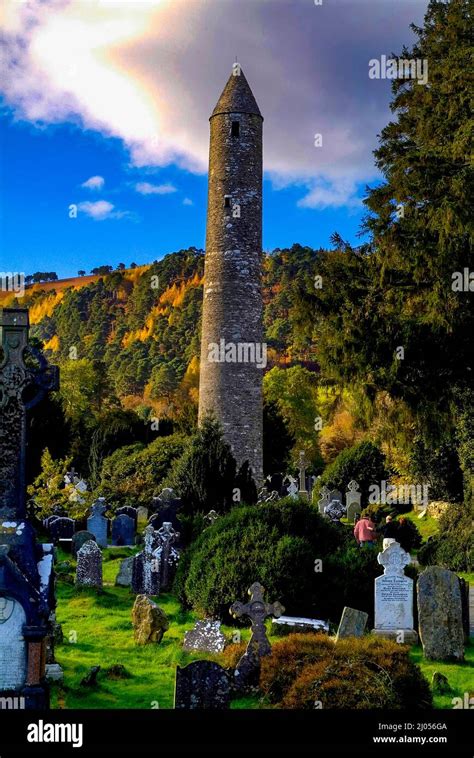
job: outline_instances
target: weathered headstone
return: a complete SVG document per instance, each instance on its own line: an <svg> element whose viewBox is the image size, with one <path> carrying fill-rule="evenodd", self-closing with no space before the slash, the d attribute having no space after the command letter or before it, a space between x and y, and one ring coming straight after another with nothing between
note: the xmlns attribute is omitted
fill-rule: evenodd
<svg viewBox="0 0 474 758"><path fill-rule="evenodd" d="M80 549L77 554L76 581L76 586L81 587L90 587L98 589L102 589L102 554L98 545L93 541L87 541Z"/></svg>
<svg viewBox="0 0 474 758"><path fill-rule="evenodd" d="M66 517L59 517L50 523L50 537L57 543L59 540L72 539L75 532L75 522L73 519Z"/></svg>
<svg viewBox="0 0 474 758"><path fill-rule="evenodd" d="M131 587L132 580L133 568L134 556L130 556L122 560L120 566L115 582L115 586Z"/></svg>
<svg viewBox="0 0 474 758"><path fill-rule="evenodd" d="M72 553L73 557L77 557L77 553L80 548L88 541L92 541L96 542L96 538L94 534L86 530L82 530L75 533L72 538Z"/></svg>
<svg viewBox="0 0 474 758"><path fill-rule="evenodd" d="M198 620L192 630L186 632L184 638L183 649L188 651L193 650L198 650L203 652L218 653L224 650L226 643L225 635L220 630L221 622L209 619Z"/></svg>
<svg viewBox="0 0 474 758"><path fill-rule="evenodd" d="M144 530L144 547L142 551L133 557L131 586L134 593L141 595L158 595L160 591L160 580L159 561L155 558L154 553L155 549L161 544L160 537L157 531L150 525Z"/></svg>
<svg viewBox="0 0 474 758"><path fill-rule="evenodd" d="M135 528L137 524L137 509L130 506L122 506L115 511L115 516L117 517L121 515L126 515L133 519L135 523Z"/></svg>
<svg viewBox="0 0 474 758"><path fill-rule="evenodd" d="M342 517L346 515L346 509L340 500L335 499L331 499L329 503L324 507L324 513L331 521L335 522L339 522Z"/></svg>
<svg viewBox="0 0 474 758"><path fill-rule="evenodd" d="M104 517L103 513L104 513L106 509L105 498L100 498L91 506L91 514L87 520L87 530L94 534L97 542L100 547L106 547L107 545L108 519Z"/></svg>
<svg viewBox="0 0 474 758"><path fill-rule="evenodd" d="M325 515L325 506L329 505L330 499L330 493L328 487L322 487L320 491L320 499L318 502L318 508L321 515Z"/></svg>
<svg viewBox="0 0 474 758"><path fill-rule="evenodd" d="M344 607L340 621L336 637L336 640L349 637L362 637L365 631L368 618L368 613L348 607Z"/></svg>
<svg viewBox="0 0 474 758"><path fill-rule="evenodd" d="M417 590L419 631L425 658L432 660L462 661L464 657L464 637L463 632L461 591L457 575L449 570L436 566L430 566L418 577Z"/></svg>
<svg viewBox="0 0 474 758"><path fill-rule="evenodd" d="M175 694L174 709L185 709L189 710L198 709L225 710L230 707L231 680L229 674L217 663L201 660L189 664L182 668L178 666L176 672Z"/></svg>
<svg viewBox="0 0 474 758"><path fill-rule="evenodd" d="M361 493L358 491L359 487L358 483L353 480L351 480L348 485L348 489L346 493L346 515L350 523L354 523L357 515L360 515L361 511Z"/></svg>
<svg viewBox="0 0 474 758"><path fill-rule="evenodd" d="M112 544L115 546L132 546L135 541L135 521L127 515L120 515L112 521Z"/></svg>
<svg viewBox="0 0 474 758"><path fill-rule="evenodd" d="M20 604L13 598L5 596L0 596L0 691L16 690L25 684L27 656L26 645L23 634L23 626L26 622L25 612Z"/></svg>
<svg viewBox="0 0 474 758"><path fill-rule="evenodd" d="M377 556L378 563L384 567L384 574L375 579L375 626L373 633L406 644L416 644L418 636L413 627L413 580L404 574L404 569L411 561L410 555L402 549L399 543L395 542L390 545Z"/></svg>
<svg viewBox="0 0 474 758"><path fill-rule="evenodd" d="M145 595L137 595L132 611L132 621L134 629L134 639L137 644L160 643L165 632L169 627L169 622L166 615L162 609Z"/></svg>
<svg viewBox="0 0 474 758"><path fill-rule="evenodd" d="M235 682L238 689L242 689L256 684L260 667L260 658L271 653L271 646L266 633L265 619L271 616L278 618L283 614L285 609L278 601L270 604L264 601L264 587L256 581L249 589L250 600L248 603L234 602L230 609L231 615L235 618L246 616L250 619L252 633L246 651L237 664L235 671Z"/></svg>
<svg viewBox="0 0 474 758"><path fill-rule="evenodd" d="M143 506L139 506L137 509L137 524L138 528L144 528L147 523L149 515L149 511L147 507Z"/></svg>
<svg viewBox="0 0 474 758"><path fill-rule="evenodd" d="M179 532L176 532L170 522L165 522L162 527L158 530L159 543L157 548L153 551L153 557L157 564L155 568L159 573L159 578L160 588L164 590L169 589L173 580L177 564L179 560L179 553L173 546L175 542L179 539Z"/></svg>

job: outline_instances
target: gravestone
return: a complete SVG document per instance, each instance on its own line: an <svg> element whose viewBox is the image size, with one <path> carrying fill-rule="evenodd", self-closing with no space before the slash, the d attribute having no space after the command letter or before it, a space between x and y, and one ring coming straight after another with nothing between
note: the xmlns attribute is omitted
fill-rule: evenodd
<svg viewBox="0 0 474 758"><path fill-rule="evenodd" d="M139 506L137 509L137 528L145 528L148 520L149 515L149 511L147 507L143 506Z"/></svg>
<svg viewBox="0 0 474 758"><path fill-rule="evenodd" d="M159 606L144 595L137 595L132 611L132 622L134 630L134 639L137 644L160 643L164 634L169 628L169 622L165 613Z"/></svg>
<svg viewBox="0 0 474 758"><path fill-rule="evenodd" d="M115 586L131 587L132 580L133 568L134 556L130 556L122 560L120 566L115 582Z"/></svg>
<svg viewBox="0 0 474 758"><path fill-rule="evenodd" d="M135 539L135 521L125 514L117 516L112 522L112 544L115 546L130 546L134 545Z"/></svg>
<svg viewBox="0 0 474 758"><path fill-rule="evenodd" d="M365 631L368 618L368 614L364 612L348 607L344 607L340 621L336 637L336 641L343 638L352 637L362 637Z"/></svg>
<svg viewBox="0 0 474 758"><path fill-rule="evenodd" d="M360 486L353 480L351 480L348 485L348 489L346 493L346 515L350 523L355 523L356 517L358 514L360 517L361 509L361 494L358 490Z"/></svg>
<svg viewBox="0 0 474 758"><path fill-rule="evenodd" d="M46 709L49 703L48 686L44 681L43 672L49 616L54 606L54 578L52 566L52 546L37 543L35 531L27 515L26 506L27 412L40 402L49 390L57 390L59 374L57 367L49 366L42 353L30 345L28 339L29 325L28 310L19 308L0 308L0 496L0 698L7 696L22 697L26 709Z"/></svg>
<svg viewBox="0 0 474 758"><path fill-rule="evenodd" d="M77 554L76 581L75 583L77 587L90 587L98 589L102 589L102 554L100 549L96 542L92 541L87 541L80 549Z"/></svg>
<svg viewBox="0 0 474 758"><path fill-rule="evenodd" d="M106 509L105 498L102 497L95 501L91 508L91 514L87 520L87 530L91 532L95 536L97 543L100 547L107 547L108 519L102 516Z"/></svg>
<svg viewBox="0 0 474 758"><path fill-rule="evenodd" d="M126 515L133 519L136 529L138 516L137 515L137 509L130 506L122 506L115 511L115 516L117 517L121 515Z"/></svg>
<svg viewBox="0 0 474 758"><path fill-rule="evenodd" d="M160 537L157 531L150 525L144 530L144 549L133 558L131 587L133 592L139 595L158 595L160 591L160 566L153 553L160 544Z"/></svg>
<svg viewBox="0 0 474 758"><path fill-rule="evenodd" d="M23 632L23 626L26 622L26 615L19 602L9 596L0 596L0 692L18 690L25 685L26 679L27 652Z"/></svg>
<svg viewBox="0 0 474 758"><path fill-rule="evenodd" d="M75 532L75 522L73 519L66 517L59 517L50 523L50 536L56 543L60 540L72 539Z"/></svg>
<svg viewBox="0 0 474 758"><path fill-rule="evenodd" d="M219 517L219 515L216 511L212 509L203 517L203 519L205 523L205 527L212 526Z"/></svg>
<svg viewBox="0 0 474 758"><path fill-rule="evenodd" d="M268 482L267 487L270 492L276 491L280 497L284 494L283 483L283 474L279 473L275 473L267 477L266 481Z"/></svg>
<svg viewBox="0 0 474 758"><path fill-rule="evenodd" d="M298 497L298 486L297 479L290 475L285 476L285 482L287 482L287 489L286 496L290 497L296 500Z"/></svg>
<svg viewBox="0 0 474 758"><path fill-rule="evenodd" d="M328 487L322 487L320 491L320 499L318 502L318 508L321 515L325 516L325 508L330 502L330 493Z"/></svg>
<svg viewBox="0 0 474 758"><path fill-rule="evenodd" d="M246 651L237 664L234 676L237 689L243 689L257 684L261 657L271 654L271 646L266 633L265 619L271 616L278 618L283 614L285 609L278 601L271 604L264 601L264 587L256 581L249 589L250 600L248 603L234 602L230 609L230 614L235 618L246 616L250 619L252 633Z"/></svg>
<svg viewBox="0 0 474 758"><path fill-rule="evenodd" d="M299 454L298 468L299 474L299 493L300 498L307 499L309 498L308 492L306 484L306 469L308 465L304 449Z"/></svg>
<svg viewBox="0 0 474 758"><path fill-rule="evenodd" d="M183 649L188 651L197 650L204 652L216 653L220 653L224 650L226 643L225 635L220 630L221 622L208 619L197 621L193 629L185 633L183 645Z"/></svg>
<svg viewBox="0 0 474 758"><path fill-rule="evenodd" d="M470 585L468 581L461 577L458 577L460 586L463 627L465 643L468 643L470 638Z"/></svg>
<svg viewBox="0 0 474 758"><path fill-rule="evenodd" d="M340 500L335 499L331 499L329 503L324 507L324 513L331 521L335 522L339 522L342 517L346 515L346 509Z"/></svg>
<svg viewBox="0 0 474 758"><path fill-rule="evenodd" d="M416 644L418 636L413 627L413 580L404 574L404 569L411 561L410 555L402 549L399 543L395 542L390 545L377 556L377 562L384 567L384 574L375 579L375 627L372 633L406 644Z"/></svg>
<svg viewBox="0 0 474 758"><path fill-rule="evenodd" d="M325 621L317 619L302 617L294 617L281 615L279 618L272 618L272 633L277 635L284 636L293 633L329 633L329 624Z"/></svg>
<svg viewBox="0 0 474 758"><path fill-rule="evenodd" d="M88 541L92 541L96 542L95 535L90 532L86 530L82 530L75 533L72 538L72 553L73 557L77 557L77 553L80 548Z"/></svg>
<svg viewBox="0 0 474 758"><path fill-rule="evenodd" d="M155 568L159 574L159 584L161 589L166 590L170 588L173 580L180 554L173 546L179 538L180 534L174 530L171 522L165 522L161 528L157 532L159 540L158 546L153 553L153 557L157 564Z"/></svg>
<svg viewBox="0 0 474 758"><path fill-rule="evenodd" d="M424 653L424 657L430 660L462 661L464 657L464 639L462 617L462 605L461 592L458 577L454 572L437 566L430 566L419 576L417 586L418 616L419 631Z"/></svg>
<svg viewBox="0 0 474 758"><path fill-rule="evenodd" d="M230 705L231 681L229 674L219 664L209 661L200 660L189 664L182 668L177 665L176 674L174 708L190 710L199 709L222 710L228 709Z"/></svg>

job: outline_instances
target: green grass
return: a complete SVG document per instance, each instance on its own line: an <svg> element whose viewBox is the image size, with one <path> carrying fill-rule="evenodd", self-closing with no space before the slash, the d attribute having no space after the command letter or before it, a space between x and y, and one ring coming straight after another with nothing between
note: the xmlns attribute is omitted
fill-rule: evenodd
<svg viewBox="0 0 474 758"><path fill-rule="evenodd" d="M435 708L442 709L453 709L452 699L455 697L463 698L465 692L469 692L472 697L474 694L474 645L470 644L465 647L465 661L462 663L451 663L424 660L421 646L413 647L410 654L413 661L419 665L424 675L431 684L433 672L437 671L446 676L452 689L451 693L441 694L434 694L433 699Z"/></svg>
<svg viewBox="0 0 474 758"><path fill-rule="evenodd" d="M422 537L424 543L427 541L429 537L436 535L438 531L439 524L438 520L430 516L426 515L421 519L418 518L419 512L412 510L402 515L415 523Z"/></svg>
<svg viewBox="0 0 474 758"><path fill-rule="evenodd" d="M56 646L56 658L64 671L64 686L52 685L52 708L173 708L175 670L177 665L183 666L197 659L220 660L218 655L182 651L183 634L193 626L198 617L193 613L182 611L177 600L167 593L155 598L170 620L170 627L160 644L138 645L134 643L131 612L135 597L127 588L115 587L114 582L122 558L134 553L134 549L123 548L119 550L104 550L103 574L105 588L101 593L91 589L77 589L59 577L57 585L57 619L63 626L64 644ZM80 687L80 681L93 665L101 665L97 688ZM130 676L125 679L112 680L106 677L105 670L117 662L123 664ZM59 551L59 561L70 560L73 568L75 564L70 555ZM222 625L222 631L231 637L234 630ZM248 639L249 630L242 629L242 640ZM236 707L247 707L236 701Z"/></svg>

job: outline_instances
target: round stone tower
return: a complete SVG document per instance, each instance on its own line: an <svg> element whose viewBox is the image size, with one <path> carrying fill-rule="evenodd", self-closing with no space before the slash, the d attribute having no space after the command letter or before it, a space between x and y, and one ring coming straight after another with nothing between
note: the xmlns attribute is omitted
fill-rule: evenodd
<svg viewBox="0 0 474 758"><path fill-rule="evenodd" d="M257 485L263 482L262 449L262 377L266 362L266 346L263 342L261 276L262 242L262 134L263 118L247 81L239 65L235 64L232 73L210 118L210 138L207 223L200 373L199 420L211 414L221 423L225 439L231 444L238 466L248 459Z"/></svg>

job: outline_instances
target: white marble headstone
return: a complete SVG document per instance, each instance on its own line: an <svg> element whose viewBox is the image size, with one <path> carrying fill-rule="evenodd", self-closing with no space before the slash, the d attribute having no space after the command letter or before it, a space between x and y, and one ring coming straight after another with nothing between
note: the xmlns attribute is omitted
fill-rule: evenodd
<svg viewBox="0 0 474 758"><path fill-rule="evenodd" d="M374 631L389 631L396 632L402 630L413 630L413 580L404 574L404 569L411 561L410 555L402 549L398 542L393 542L384 551L378 554L377 560L384 568L384 574L375 580L375 626Z"/></svg>

